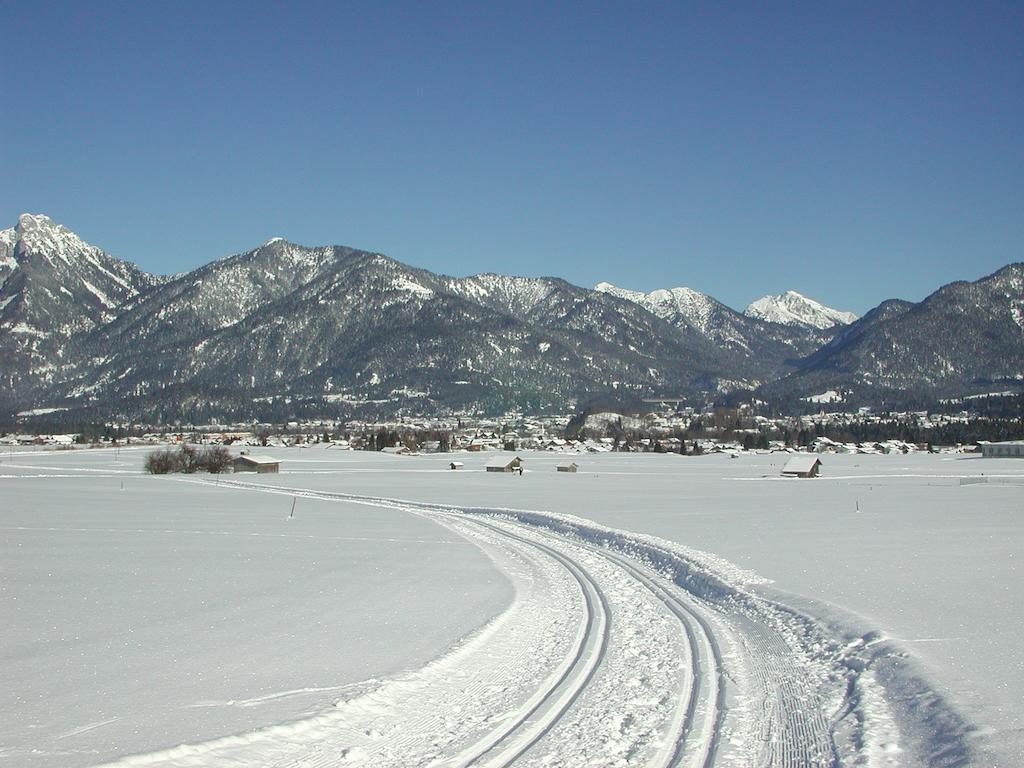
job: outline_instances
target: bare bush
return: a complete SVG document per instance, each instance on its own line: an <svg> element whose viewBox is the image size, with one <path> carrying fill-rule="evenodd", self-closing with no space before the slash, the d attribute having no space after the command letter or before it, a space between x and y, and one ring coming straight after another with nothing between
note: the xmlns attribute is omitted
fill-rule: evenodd
<svg viewBox="0 0 1024 768"><path fill-rule="evenodd" d="M145 470L151 474L167 474L180 471L180 455L178 451L167 448L150 452L147 456L145 462Z"/></svg>
<svg viewBox="0 0 1024 768"><path fill-rule="evenodd" d="M181 445L178 449L166 448L150 452L145 459L145 470L151 474L185 473L189 474L201 471L217 474L229 471L232 464L232 458L229 449L223 446L209 446L199 449L189 445Z"/></svg>
<svg viewBox="0 0 1024 768"><path fill-rule="evenodd" d="M195 473L199 468L198 452L196 448L186 444L182 444L179 450L180 472L188 474Z"/></svg>
<svg viewBox="0 0 1024 768"><path fill-rule="evenodd" d="M232 467L232 458L229 449L224 446L217 446L208 446L200 451L197 460L199 468L213 474L218 474L226 472Z"/></svg>

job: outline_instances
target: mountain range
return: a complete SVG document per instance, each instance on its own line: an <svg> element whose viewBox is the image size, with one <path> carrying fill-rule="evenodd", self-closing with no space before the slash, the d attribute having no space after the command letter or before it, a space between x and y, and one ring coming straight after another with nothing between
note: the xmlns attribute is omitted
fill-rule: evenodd
<svg viewBox="0 0 1024 768"><path fill-rule="evenodd" d="M460 279L410 267L381 254L338 246L306 248L279 238L180 275L156 277L107 254L45 216L25 214L13 228L0 231L0 411L24 416L59 411L73 417L146 419L265 418L291 414L324 415L570 410L592 398L689 398L702 403L737 392L793 404L827 390L854 404L890 400L904 392L948 397L1020 384L1024 368L1024 264L1013 264L980 281L944 286L919 304L890 300L860 318L825 307L795 292L759 299L741 313L688 287L641 293L602 283L591 291L554 277L532 278L485 274Z"/></svg>

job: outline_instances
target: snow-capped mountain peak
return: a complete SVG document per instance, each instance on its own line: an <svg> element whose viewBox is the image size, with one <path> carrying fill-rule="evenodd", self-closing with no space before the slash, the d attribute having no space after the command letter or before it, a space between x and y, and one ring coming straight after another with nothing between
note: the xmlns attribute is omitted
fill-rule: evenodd
<svg viewBox="0 0 1024 768"><path fill-rule="evenodd" d="M714 299L702 293L686 287L678 287L670 289L658 289L648 294L647 299L655 314L665 317L677 314L682 314L689 318L694 324L703 329L706 324L714 306Z"/></svg>
<svg viewBox="0 0 1024 768"><path fill-rule="evenodd" d="M156 283L157 279L140 271L135 265L117 260L45 215L24 213L20 215L15 228L0 231L0 299L5 309L0 327L29 329L24 331L40 338L53 336L63 338L111 319L114 308Z"/></svg>
<svg viewBox="0 0 1024 768"><path fill-rule="evenodd" d="M594 290L636 303L642 303L648 294L642 292L624 289L607 282L600 282L595 286Z"/></svg>
<svg viewBox="0 0 1024 768"><path fill-rule="evenodd" d="M805 325L783 326L739 313L710 296L687 287L660 289L645 293L618 288L610 283L603 282L595 286L595 290L633 302L682 331L698 333L721 349L737 353L748 359L773 359L782 361L792 357L810 353L819 347L827 333L816 327Z"/></svg>
<svg viewBox="0 0 1024 768"><path fill-rule="evenodd" d="M17 241L17 229L13 227L8 229L0 230L0 284L2 284L8 275L16 266L16 262L14 258L14 248Z"/></svg>
<svg viewBox="0 0 1024 768"><path fill-rule="evenodd" d="M594 290L621 298L641 305L654 314L666 320L682 317L690 324L706 333L708 329L709 319L718 302L707 295L686 287L679 287L668 289L657 289L647 293L620 288L606 282L602 282L595 286Z"/></svg>
<svg viewBox="0 0 1024 768"><path fill-rule="evenodd" d="M67 263L84 257L93 259L101 253L100 249L88 244L72 231L45 215L25 213L19 216L17 225L14 229L13 236L16 245L20 245L19 252L43 255L51 260L55 258Z"/></svg>
<svg viewBox="0 0 1024 768"><path fill-rule="evenodd" d="M830 308L793 290L788 290L784 294L765 296L751 303L743 313L747 316L785 325L810 327L824 329L839 325L848 325L859 318L856 314Z"/></svg>
<svg viewBox="0 0 1024 768"><path fill-rule="evenodd" d="M527 316L550 295L554 289L554 285L550 279L501 275L492 273L483 273L464 278L449 280L448 286L450 290L475 302L487 306L496 307L520 316Z"/></svg>

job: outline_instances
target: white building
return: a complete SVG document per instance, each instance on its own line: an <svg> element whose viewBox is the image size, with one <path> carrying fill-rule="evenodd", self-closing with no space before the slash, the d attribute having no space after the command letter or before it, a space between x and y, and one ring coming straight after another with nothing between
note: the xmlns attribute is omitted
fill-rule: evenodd
<svg viewBox="0 0 1024 768"><path fill-rule="evenodd" d="M1007 457L1024 458L1024 441L1006 441L1002 442L981 443L983 457L987 458L1002 457Z"/></svg>

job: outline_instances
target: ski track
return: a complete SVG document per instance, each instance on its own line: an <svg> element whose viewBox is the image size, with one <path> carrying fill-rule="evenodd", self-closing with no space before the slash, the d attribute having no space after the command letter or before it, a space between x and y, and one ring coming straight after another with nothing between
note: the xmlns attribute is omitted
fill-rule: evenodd
<svg viewBox="0 0 1024 768"><path fill-rule="evenodd" d="M353 694L318 716L219 739L120 759L107 766L324 768L334 766L415 768L629 766L708 768L712 766L810 768L846 765L925 765L902 749L897 716L872 665L889 670L898 652L880 637L838 637L813 619L757 594L758 577L715 557L659 539L608 529L580 518L528 510L472 508L320 491L243 481L172 478L176 481L392 508L427 517L475 543L514 584L516 598L504 612L432 664L391 679L339 687Z"/></svg>
<svg viewBox="0 0 1024 768"><path fill-rule="evenodd" d="M540 691L507 723L453 759L441 764L453 766L483 764L497 768L511 764L551 731L554 725L581 695L604 659L608 648L611 613L607 598L591 575L553 548L510 532L497 525L478 521L473 522L478 525L525 544L545 553L563 566L576 580L586 605L586 620L583 633L573 658L561 676L549 687Z"/></svg>

